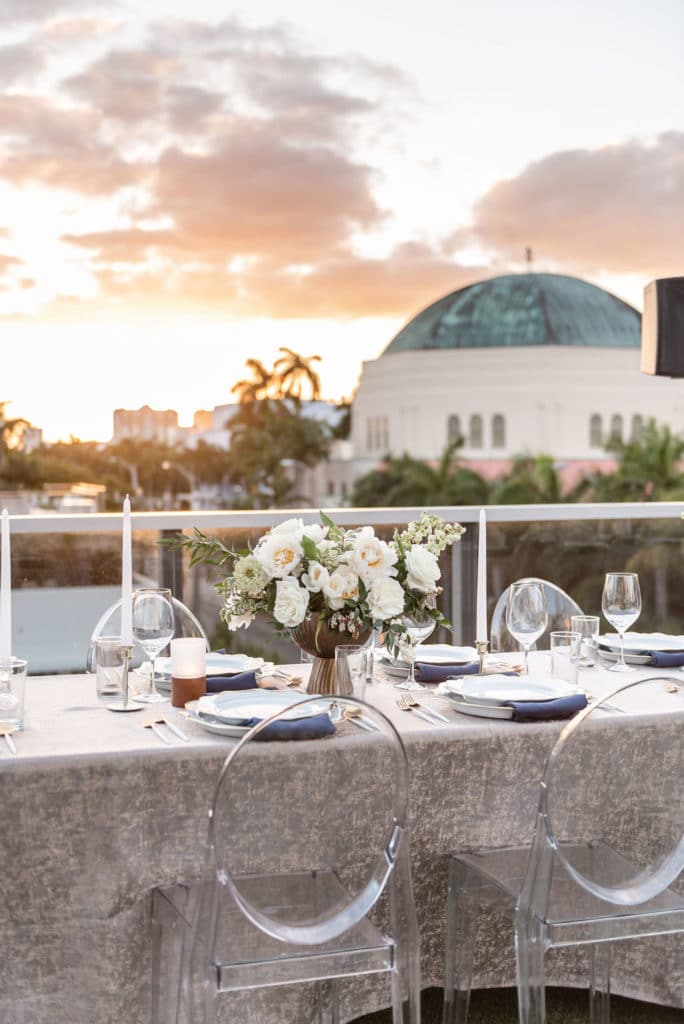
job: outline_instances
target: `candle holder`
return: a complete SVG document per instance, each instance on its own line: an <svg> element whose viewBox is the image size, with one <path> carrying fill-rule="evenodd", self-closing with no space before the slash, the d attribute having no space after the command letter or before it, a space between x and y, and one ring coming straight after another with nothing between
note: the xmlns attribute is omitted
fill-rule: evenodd
<svg viewBox="0 0 684 1024"><path fill-rule="evenodd" d="M106 705L108 710L118 712L129 712L142 710L142 705L129 702L129 685L128 681L129 667L134 645L122 643L119 649L121 653L123 662L122 669L122 701Z"/></svg>
<svg viewBox="0 0 684 1024"><path fill-rule="evenodd" d="M476 649L479 660L479 675L485 675L485 662L489 649L489 641L476 641Z"/></svg>

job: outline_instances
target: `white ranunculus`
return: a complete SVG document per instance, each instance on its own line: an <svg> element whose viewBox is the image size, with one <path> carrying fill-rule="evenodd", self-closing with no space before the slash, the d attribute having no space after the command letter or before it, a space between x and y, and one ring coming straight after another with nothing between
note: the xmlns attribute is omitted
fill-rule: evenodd
<svg viewBox="0 0 684 1024"><path fill-rule="evenodd" d="M312 540L317 545L327 537L328 531L328 527L324 527L319 524L312 524L303 527L303 534Z"/></svg>
<svg viewBox="0 0 684 1024"><path fill-rule="evenodd" d="M406 584L408 588L422 593L432 593L436 588L436 582L440 578L441 573L436 556L425 548L419 545L412 545L406 556L407 579Z"/></svg>
<svg viewBox="0 0 684 1024"><path fill-rule="evenodd" d="M254 556L270 578L277 578L281 579L290 574L295 573L300 563L302 556L301 536L293 532L288 533L284 532L275 533L271 532L260 541L254 550Z"/></svg>
<svg viewBox="0 0 684 1024"><path fill-rule="evenodd" d="M343 566L334 571L330 576L328 581L323 588L323 593L330 608L334 610L339 610L347 600L357 600L359 595L358 582L358 575L350 569Z"/></svg>
<svg viewBox="0 0 684 1024"><path fill-rule="evenodd" d="M327 569L317 561L311 561L309 564L309 572L301 575L301 582L311 593L319 593L328 582L329 578L329 573Z"/></svg>
<svg viewBox="0 0 684 1024"><path fill-rule="evenodd" d="M398 557L396 551L387 543L376 537L372 527L365 527L359 531L354 543L349 561L350 566L354 569L365 583L369 583L374 579L380 576L393 576L397 574L394 566Z"/></svg>
<svg viewBox="0 0 684 1024"><path fill-rule="evenodd" d="M273 613L276 620L286 627L291 628L298 626L305 618L309 600L309 593L305 588L300 586L296 579L289 577L276 583L276 596Z"/></svg>
<svg viewBox="0 0 684 1024"><path fill-rule="evenodd" d="M404 609L405 594L401 585L396 579L387 576L376 578L372 583L368 595L368 602L371 618L376 622L385 621L401 614Z"/></svg>

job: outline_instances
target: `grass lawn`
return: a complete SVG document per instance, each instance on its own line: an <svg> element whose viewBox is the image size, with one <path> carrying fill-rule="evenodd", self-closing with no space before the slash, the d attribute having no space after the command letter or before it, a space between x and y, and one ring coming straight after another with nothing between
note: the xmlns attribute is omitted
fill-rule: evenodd
<svg viewBox="0 0 684 1024"><path fill-rule="evenodd" d="M473 991L468 1024L518 1024L516 994L513 989ZM611 1000L611 1024L684 1024L684 1011L655 1006L613 996ZM548 1024L589 1024L588 993L581 991L548 988L547 993L547 1014ZM422 1006L423 1024L441 1024L443 994L441 989L430 989L423 992ZM358 1018L355 1024L391 1024L391 1014L389 1010Z"/></svg>

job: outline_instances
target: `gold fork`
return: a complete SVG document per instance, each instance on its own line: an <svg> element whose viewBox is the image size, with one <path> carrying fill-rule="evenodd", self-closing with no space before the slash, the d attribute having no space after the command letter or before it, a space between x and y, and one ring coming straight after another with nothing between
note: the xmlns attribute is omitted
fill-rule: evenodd
<svg viewBox="0 0 684 1024"><path fill-rule="evenodd" d="M431 724L435 724L439 722L444 722L448 723L448 719L440 713L431 708L428 708L419 702L409 693L402 693L397 698L397 706L403 711L411 711Z"/></svg>

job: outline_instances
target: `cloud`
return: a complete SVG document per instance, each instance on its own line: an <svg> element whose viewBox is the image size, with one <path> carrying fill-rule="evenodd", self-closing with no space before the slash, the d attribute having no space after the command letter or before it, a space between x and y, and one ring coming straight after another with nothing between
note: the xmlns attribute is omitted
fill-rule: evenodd
<svg viewBox="0 0 684 1024"><path fill-rule="evenodd" d="M0 177L15 184L36 182L89 195L110 195L125 186L141 181L146 167L123 160L117 146L100 138L101 119L96 110L64 107L49 99L33 95L7 94L0 97L0 138L4 136L3 152L0 156Z"/></svg>
<svg viewBox="0 0 684 1024"><path fill-rule="evenodd" d="M45 63L44 57L31 43L18 43L0 47L0 88L5 88L18 82L30 81L41 71Z"/></svg>
<svg viewBox="0 0 684 1024"><path fill-rule="evenodd" d="M647 276L665 276L682 272L682 240L684 236L684 132L664 132L651 144L633 140L593 150L580 149L557 152L527 166L518 177L499 182L476 203L472 234L477 241L503 256L521 260L525 246L531 245L537 258L589 272L637 273ZM464 241L463 233L453 240Z"/></svg>
<svg viewBox="0 0 684 1024"><path fill-rule="evenodd" d="M80 41L85 38L94 38L107 34L119 26L120 22L110 18L84 15L63 16L46 24L42 30L43 35L49 39L60 42L71 40L76 40Z"/></svg>
<svg viewBox="0 0 684 1024"><path fill-rule="evenodd" d="M23 24L50 19L57 17L62 13L73 10L95 8L100 7L107 3L112 6L111 0L70 0L3 0L0 4L0 26L5 25L13 27Z"/></svg>

